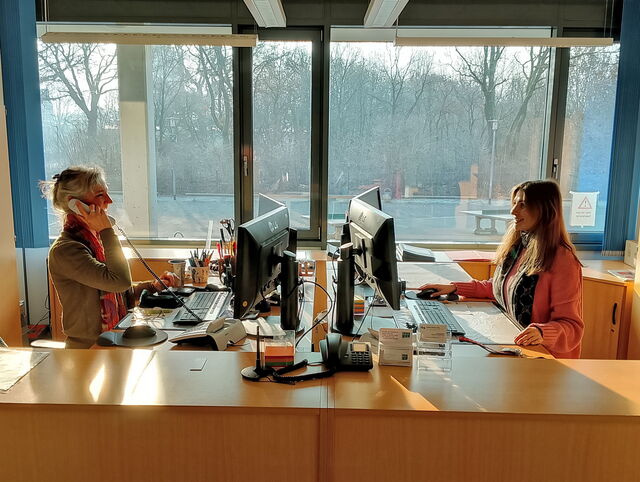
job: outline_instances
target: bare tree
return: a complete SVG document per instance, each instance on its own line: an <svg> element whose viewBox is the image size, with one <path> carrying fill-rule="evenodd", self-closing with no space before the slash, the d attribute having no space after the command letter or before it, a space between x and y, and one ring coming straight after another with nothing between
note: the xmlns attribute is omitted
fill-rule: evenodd
<svg viewBox="0 0 640 482"><path fill-rule="evenodd" d="M549 67L549 63L550 49L546 47L530 47L528 51L529 57L526 61L520 62L516 56L515 61L519 63L524 81L524 86L516 90L520 96L520 104L517 112L511 124L507 138L508 140L507 157L514 158L520 139L520 134L526 118L529 104L535 93L542 88L545 84Z"/></svg>
<svg viewBox="0 0 640 482"><path fill-rule="evenodd" d="M97 135L100 101L105 94L117 90L117 69L115 63L116 56L115 52L109 53L107 47L97 44L61 44L54 43L43 45L39 52L41 79L42 83L53 83L57 88L61 96L69 97L82 110L87 120L87 136L94 140Z"/></svg>
<svg viewBox="0 0 640 482"><path fill-rule="evenodd" d="M481 49L478 56L478 49L473 49L472 53L465 55L457 48L455 49L460 58L463 62L465 69L454 69L459 75L470 79L478 85L484 97L484 115L488 132L491 127L491 121L497 119L496 104L497 91L498 87L507 82L508 78L503 75L499 66L505 47L497 46L488 46ZM492 141L491 136L487 136L487 146L490 150Z"/></svg>

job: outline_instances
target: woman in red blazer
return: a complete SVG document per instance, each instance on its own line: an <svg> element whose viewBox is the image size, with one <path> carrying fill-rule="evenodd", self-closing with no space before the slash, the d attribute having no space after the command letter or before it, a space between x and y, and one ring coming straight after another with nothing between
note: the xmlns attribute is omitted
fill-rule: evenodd
<svg viewBox="0 0 640 482"><path fill-rule="evenodd" d="M581 264L577 258L575 248L570 240L563 221L562 200L558 184L553 181L526 181L514 187L511 194L512 206L511 213L516 221L510 225L496 253L496 270L492 279L484 281L458 282L446 285L424 284L420 289L433 288L438 290L432 297L455 292L462 297L483 298L497 301L504 309L523 329L513 341L519 345L542 345L557 358L579 358L584 325L582 318L582 279Z"/></svg>

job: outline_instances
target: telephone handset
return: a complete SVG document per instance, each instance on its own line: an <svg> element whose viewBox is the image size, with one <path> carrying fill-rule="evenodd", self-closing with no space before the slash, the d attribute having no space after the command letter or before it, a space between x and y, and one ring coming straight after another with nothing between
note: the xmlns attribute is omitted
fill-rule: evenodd
<svg viewBox="0 0 640 482"><path fill-rule="evenodd" d="M73 198L68 201L68 206L71 211L81 216L80 209L86 214L90 212L90 207L86 204L78 199ZM116 222L114 218L108 215L107 216L112 226L115 226Z"/></svg>
<svg viewBox="0 0 640 482"><path fill-rule="evenodd" d="M355 341L349 342L342 341L342 336L338 333L327 333L325 340L320 340L320 349L324 364L329 368L338 371L366 371L373 368L371 349L371 345L367 342L359 342Z"/></svg>

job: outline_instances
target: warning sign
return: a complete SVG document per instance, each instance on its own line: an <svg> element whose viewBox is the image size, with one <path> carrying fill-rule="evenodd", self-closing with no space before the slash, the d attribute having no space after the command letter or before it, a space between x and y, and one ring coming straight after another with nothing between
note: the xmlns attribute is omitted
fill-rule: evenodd
<svg viewBox="0 0 640 482"><path fill-rule="evenodd" d="M570 224L572 226L595 226L597 199L599 192L571 192L572 198Z"/></svg>

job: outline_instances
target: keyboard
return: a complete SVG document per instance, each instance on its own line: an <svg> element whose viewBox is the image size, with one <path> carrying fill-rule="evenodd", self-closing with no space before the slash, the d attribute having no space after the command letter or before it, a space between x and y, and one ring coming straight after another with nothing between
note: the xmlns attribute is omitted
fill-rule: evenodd
<svg viewBox="0 0 640 482"><path fill-rule="evenodd" d="M195 292L186 300L186 305L204 321L211 321L217 319L222 311L227 307L230 292ZM173 324L187 324L194 325L201 322L184 308L180 308L173 320Z"/></svg>
<svg viewBox="0 0 640 482"><path fill-rule="evenodd" d="M422 323L427 324L439 324L446 325L451 333L456 336L462 336L466 334L450 310L442 303L438 301L428 300L407 300L407 306L413 315L415 320L418 324Z"/></svg>

